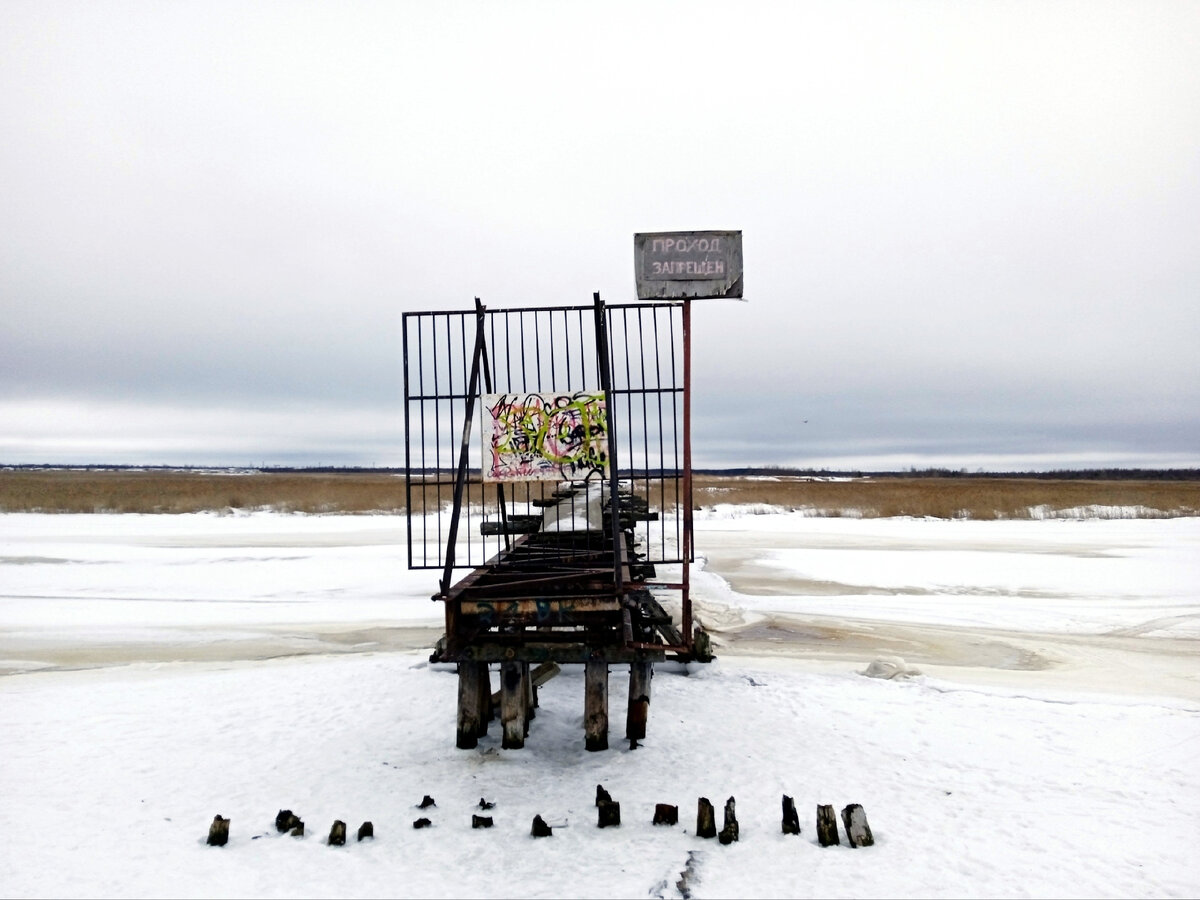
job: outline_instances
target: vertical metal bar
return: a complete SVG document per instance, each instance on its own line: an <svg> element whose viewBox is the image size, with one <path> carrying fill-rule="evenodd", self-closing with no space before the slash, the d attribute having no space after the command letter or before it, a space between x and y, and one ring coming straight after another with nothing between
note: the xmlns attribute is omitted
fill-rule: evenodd
<svg viewBox="0 0 1200 900"><path fill-rule="evenodd" d="M555 391L559 390L556 368L554 364L554 312L546 312L546 332L547 340L550 341L550 389Z"/></svg>
<svg viewBox="0 0 1200 900"><path fill-rule="evenodd" d="M467 359L466 326L468 315L461 312L458 316L460 324L460 349L462 365L464 408L465 412L465 397L467 389L466 379L467 375ZM467 564L473 563L474 530L470 525L470 490L468 485L467 489ZM486 559L486 539L481 536L480 540L485 546L483 555ZM475 298L478 312L479 304L479 299ZM477 324L477 331L481 330ZM484 345L486 351L486 341ZM450 402L454 402L453 397Z"/></svg>
<svg viewBox="0 0 1200 900"><path fill-rule="evenodd" d="M421 444L422 498L421 510L422 516L422 555L423 565L428 565L428 502L427 495L428 487L427 446L425 405L424 372L424 344L421 320L418 320L417 342L418 358L418 382ZM440 491L440 484L435 483L436 490ZM439 538L439 555L441 551Z"/></svg>
<svg viewBox="0 0 1200 900"><path fill-rule="evenodd" d="M564 369L566 373L566 388L568 392L585 389L586 385L581 384L578 388L574 388L571 373L571 354L570 350L571 346L569 327L568 311L563 310L564 334L564 340L565 356Z"/></svg>
<svg viewBox="0 0 1200 900"><path fill-rule="evenodd" d="M674 536L677 555L682 555L682 538L680 526L682 519L682 507L680 495L680 451L679 430L680 400L677 394L673 392L671 409L672 415L673 466L672 479L675 505L674 526ZM679 382L679 369L676 357L676 319L673 309L670 319L672 390L677 390ZM665 522L664 524L664 543L665 541Z"/></svg>
<svg viewBox="0 0 1200 900"><path fill-rule="evenodd" d="M641 393L643 412L643 459L644 472L646 476L647 494L649 483L648 479L650 455L649 450L648 405L646 370L645 332L644 323L646 312L645 307L638 310L639 342L640 372L642 395ZM655 351L657 356L657 345ZM661 420L659 424L661 431Z"/></svg>
<svg viewBox="0 0 1200 900"><path fill-rule="evenodd" d="M580 358L580 366L581 388L586 389L588 380L586 366L587 354L582 351L586 344L584 338L584 315L583 308L579 308L577 317L579 336Z"/></svg>
<svg viewBox="0 0 1200 900"><path fill-rule="evenodd" d="M412 568L414 563L413 554L411 456L410 389L409 372L408 313L402 315L402 344L404 407L405 455L405 488L407 551L409 568Z"/></svg>
<svg viewBox="0 0 1200 900"><path fill-rule="evenodd" d="M528 392L526 353L525 326L525 317L524 310L518 313L520 341L520 348L522 383L522 392Z"/></svg>
<svg viewBox="0 0 1200 900"><path fill-rule="evenodd" d="M664 436L663 397L664 391L661 360L662 353L661 340L659 332L659 312L661 308L656 306L652 309L653 317L653 333L655 349L655 373L657 390L656 395L658 410L658 460L659 466L657 475L660 495L665 483L664 460L665 453ZM650 499L650 493L649 472L647 472L647 503ZM666 307L666 313L670 316L670 308ZM665 521L665 513L659 516Z"/></svg>
<svg viewBox="0 0 1200 900"><path fill-rule="evenodd" d="M597 361L600 371L601 386L606 398L606 416L608 420L608 449L610 473L609 502L614 561L614 588L618 594L623 591L622 562L623 537L620 528L618 485L619 477L617 454L617 437L615 433L615 419L609 408L612 398L611 359L609 350L605 309L598 291L593 294L595 309L595 326L597 330Z"/></svg>
<svg viewBox="0 0 1200 900"><path fill-rule="evenodd" d="M506 552L511 550L511 540L507 528L508 517L504 486L503 482L497 482L496 487L499 516L502 525L503 541ZM482 374L486 393L493 393L493 379L486 341L482 345ZM484 315L485 307L481 304L480 299L475 297L476 315ZM481 469L487 465L487 458L481 458ZM482 452L486 455L486 447ZM485 551L484 558L489 555Z"/></svg>
<svg viewBox="0 0 1200 900"><path fill-rule="evenodd" d="M455 546L457 538L463 491L467 475L469 444L475 396L478 392L480 361L484 339L483 321L485 316L481 310L476 311L476 337L466 401L464 422L458 467L454 488L454 502L449 529L445 567L441 587L441 592L444 598L448 593L451 574L455 560ZM447 643L452 642L453 636L447 631Z"/></svg>
<svg viewBox="0 0 1200 900"><path fill-rule="evenodd" d="M529 314L533 321L533 349L534 369L533 390L538 391L543 390L542 371L542 330L537 323L540 318L535 310Z"/></svg>
<svg viewBox="0 0 1200 900"><path fill-rule="evenodd" d="M683 410L683 451L684 455L683 490L684 499L683 536L684 550L682 568L682 618L684 645L690 650L694 649L694 641L690 592L690 565L693 551L692 544L693 533L691 431L691 400L690 395L691 373L691 344L690 323L691 315L690 300L684 299L682 316L684 385Z"/></svg>
<svg viewBox="0 0 1200 900"><path fill-rule="evenodd" d="M511 327L510 323L511 311L505 311L504 316L505 344L505 362L507 381L508 386L506 392L511 393L515 391L515 386L512 374L511 345Z"/></svg>

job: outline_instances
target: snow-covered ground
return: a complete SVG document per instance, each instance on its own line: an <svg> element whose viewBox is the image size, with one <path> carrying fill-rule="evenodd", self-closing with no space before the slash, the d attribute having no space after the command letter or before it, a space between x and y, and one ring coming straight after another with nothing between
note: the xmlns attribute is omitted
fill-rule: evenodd
<svg viewBox="0 0 1200 900"><path fill-rule="evenodd" d="M610 751L583 750L582 673L573 666L545 686L525 749L502 751L496 725L475 751L454 750L455 676L426 659L441 626L435 572L406 570L403 519L383 516L216 515L131 516L0 515L0 816L0 894L7 896L629 896L688 896L1193 897L1200 889L1200 663L1200 519L983 522L753 515L718 509L698 517L694 596L698 615L714 633L719 659L708 666L658 666L647 739L633 751L623 739L624 672L612 670ZM820 847L815 840L815 806L862 803L877 843L871 848ZM728 847L694 836L698 797L717 806L736 796L741 841ZM593 800L600 783L621 803L622 826L599 830ZM794 796L804 830L798 838L780 833L781 795ZM274 814L287 807L307 822L303 839L276 833ZM232 819L228 847L205 846L208 825L217 813ZM881 656L910 675L889 680L860 675ZM679 826L651 826L655 803L679 805ZM469 827L481 797L496 803L490 831ZM324 841L335 818L347 822L351 841L338 849ZM556 828L548 841L528 834L535 813ZM353 835L363 820L373 821L376 838L357 844ZM427 793L437 807L415 808Z"/></svg>

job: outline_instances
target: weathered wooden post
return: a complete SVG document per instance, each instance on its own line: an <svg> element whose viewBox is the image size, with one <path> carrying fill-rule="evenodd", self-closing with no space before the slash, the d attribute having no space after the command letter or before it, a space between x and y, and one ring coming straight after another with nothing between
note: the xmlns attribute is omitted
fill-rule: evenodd
<svg viewBox="0 0 1200 900"><path fill-rule="evenodd" d="M206 843L210 846L225 846L228 841L230 819L217 814L211 823Z"/></svg>
<svg viewBox="0 0 1200 900"><path fill-rule="evenodd" d="M605 802L601 802L598 806L598 827L602 828L620 825L620 803L612 800Z"/></svg>
<svg viewBox="0 0 1200 900"><path fill-rule="evenodd" d="M859 804L850 804L842 810L842 818L849 844L852 848L872 846L874 842L872 833L866 818L864 808Z"/></svg>
<svg viewBox="0 0 1200 900"><path fill-rule="evenodd" d="M374 839L373 823L370 821L364 821L360 826L357 832L357 841L361 842L365 839L369 838Z"/></svg>
<svg viewBox="0 0 1200 900"><path fill-rule="evenodd" d="M532 707L532 692L529 662L522 662L521 667L521 688L523 727L524 735L528 737L530 729L530 724L534 714Z"/></svg>
<svg viewBox="0 0 1200 900"><path fill-rule="evenodd" d="M738 840L740 831L735 810L735 798L731 796L727 800L724 809L724 817L722 829L718 837L721 844L727 845Z"/></svg>
<svg viewBox="0 0 1200 900"><path fill-rule="evenodd" d="M626 728L626 738L634 743L645 738L650 701L653 668L650 662L639 661L630 664L630 671Z"/></svg>
<svg viewBox="0 0 1200 900"><path fill-rule="evenodd" d="M525 687L522 675L522 663L513 661L507 661L501 664L501 718L503 730L502 747L506 749L523 749L527 729L525 710Z"/></svg>
<svg viewBox="0 0 1200 900"><path fill-rule="evenodd" d="M656 803L652 825L674 825L678 824L678 806L661 803Z"/></svg>
<svg viewBox="0 0 1200 900"><path fill-rule="evenodd" d="M696 833L699 838L712 838L717 836L715 821L715 810L710 800L705 797L700 797L698 803Z"/></svg>
<svg viewBox="0 0 1200 900"><path fill-rule="evenodd" d="M531 676L531 672L530 663L526 661L522 665L526 696L527 721L532 719L536 716L537 698L537 692Z"/></svg>
<svg viewBox="0 0 1200 900"><path fill-rule="evenodd" d="M327 842L331 846L345 846L347 828L345 822L341 820L335 820L332 826Z"/></svg>
<svg viewBox="0 0 1200 900"><path fill-rule="evenodd" d="M836 816L832 805L817 805L816 824L818 841L822 847L834 845L840 845Z"/></svg>
<svg viewBox="0 0 1200 900"><path fill-rule="evenodd" d="M458 713L456 747L460 749L471 749L477 746L479 736L486 734L487 724L483 709L484 699L490 696L487 667L486 663L461 662L457 664L458 674Z"/></svg>
<svg viewBox="0 0 1200 900"><path fill-rule="evenodd" d="M593 657L588 659L585 665L585 746L588 751L608 750L608 663L603 657Z"/></svg>
<svg viewBox="0 0 1200 900"><path fill-rule="evenodd" d="M479 723L478 734L481 738L486 735L491 721L495 715L495 711L492 701L489 665L485 662L477 663L479 670L479 695L478 699L479 711Z"/></svg>
<svg viewBox="0 0 1200 900"><path fill-rule="evenodd" d="M790 834L799 835L801 831L799 823L798 815L793 798L783 794L782 801L782 834Z"/></svg>

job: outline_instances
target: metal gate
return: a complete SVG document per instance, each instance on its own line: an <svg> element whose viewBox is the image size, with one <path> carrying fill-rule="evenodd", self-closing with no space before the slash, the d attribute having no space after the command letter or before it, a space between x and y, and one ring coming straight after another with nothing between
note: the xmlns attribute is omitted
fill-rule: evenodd
<svg viewBox="0 0 1200 900"><path fill-rule="evenodd" d="M597 297L591 306L489 310L477 301L475 310L405 313L403 322L406 452L409 568L443 570L442 591L447 591L452 568L476 568L511 551L515 538L534 526L560 532L595 513L598 483L610 485L604 512L637 525L634 558L620 560L648 571L656 565L690 562L690 474L685 467L685 332L682 302L605 305ZM484 429L496 410L484 408L484 397L500 398L511 406L531 398L572 398L581 395L605 397L606 468L573 465L526 480L488 480ZM580 536L569 549L572 556L599 548L597 529L575 529ZM558 518L547 522L546 510L562 506Z"/></svg>

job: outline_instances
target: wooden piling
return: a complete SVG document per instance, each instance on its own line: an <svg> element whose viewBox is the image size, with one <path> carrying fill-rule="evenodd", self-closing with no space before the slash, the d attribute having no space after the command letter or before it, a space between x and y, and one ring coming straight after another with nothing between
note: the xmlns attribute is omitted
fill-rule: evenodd
<svg viewBox="0 0 1200 900"><path fill-rule="evenodd" d="M613 800L599 804L598 809L598 827L602 828L620 825L620 803Z"/></svg>
<svg viewBox="0 0 1200 900"><path fill-rule="evenodd" d="M630 664L630 670L626 727L626 738L632 742L645 739L650 701L653 670L651 662L635 662Z"/></svg>
<svg viewBox="0 0 1200 900"><path fill-rule="evenodd" d="M502 745L504 749L523 749L527 728L525 709L525 688L522 663L514 661L507 661L501 664L501 717L503 732Z"/></svg>
<svg viewBox="0 0 1200 900"><path fill-rule="evenodd" d="M836 816L832 805L818 805L816 815L816 825L818 841L822 847L834 845L840 845Z"/></svg>
<svg viewBox="0 0 1200 900"><path fill-rule="evenodd" d="M799 835L801 831L799 823L798 815L793 798L783 794L782 801L782 834L790 834Z"/></svg>
<svg viewBox="0 0 1200 900"><path fill-rule="evenodd" d="M472 749L477 746L480 733L480 666L475 662L461 662L457 664L458 676L458 707L456 747L460 749Z"/></svg>
<svg viewBox="0 0 1200 900"><path fill-rule="evenodd" d="M217 814L211 823L206 843L210 846L225 846L228 842L230 819Z"/></svg>
<svg viewBox="0 0 1200 900"><path fill-rule="evenodd" d="M699 838L712 838L717 836L715 821L715 810L711 802L705 797L701 797L698 801L696 833Z"/></svg>
<svg viewBox="0 0 1200 900"><path fill-rule="evenodd" d="M602 658L589 658L585 665L585 746L588 751L608 750L608 663Z"/></svg>
<svg viewBox="0 0 1200 900"><path fill-rule="evenodd" d="M850 804L842 810L842 819L849 844L852 848L872 846L874 842L872 833L866 818L864 808L859 804Z"/></svg>
<svg viewBox="0 0 1200 900"><path fill-rule="evenodd" d="M478 724L477 733L479 737L486 736L490 722L494 717L495 711L492 702L489 665L485 662L475 663L478 668Z"/></svg>
<svg viewBox="0 0 1200 900"><path fill-rule="evenodd" d="M530 663L525 661L522 665L526 701L527 721L531 720L536 716L537 698L536 686L532 682Z"/></svg>
<svg viewBox="0 0 1200 900"><path fill-rule="evenodd" d="M347 827L345 822L341 820L335 820L332 826L327 842L331 846L344 846L346 839Z"/></svg>
<svg viewBox="0 0 1200 900"><path fill-rule="evenodd" d="M718 837L721 844L727 845L739 840L740 831L735 809L735 798L731 796L725 801L723 827Z"/></svg>
<svg viewBox="0 0 1200 900"><path fill-rule="evenodd" d="M656 803L652 824L655 825L677 825L678 821L678 807L670 804Z"/></svg>
<svg viewBox="0 0 1200 900"><path fill-rule="evenodd" d="M532 689L529 663L524 661L521 665L521 680L522 716L524 736L528 737L530 729L530 723L533 717L532 700Z"/></svg>

